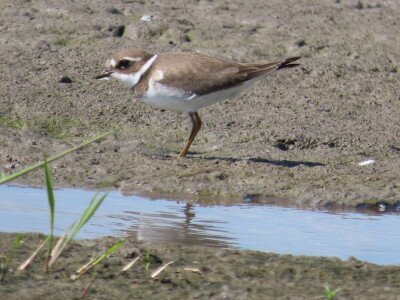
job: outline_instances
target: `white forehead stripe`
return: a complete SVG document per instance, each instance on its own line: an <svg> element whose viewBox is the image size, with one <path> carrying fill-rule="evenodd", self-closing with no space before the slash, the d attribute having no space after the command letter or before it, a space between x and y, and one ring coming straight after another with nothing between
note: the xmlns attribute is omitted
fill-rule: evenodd
<svg viewBox="0 0 400 300"><path fill-rule="evenodd" d="M129 60L127 61L137 62L142 61L142 58L140 57L132 58L134 57L124 57L123 60Z"/></svg>
<svg viewBox="0 0 400 300"><path fill-rule="evenodd" d="M113 67L115 67L117 63L113 57L110 61L110 65Z"/></svg>

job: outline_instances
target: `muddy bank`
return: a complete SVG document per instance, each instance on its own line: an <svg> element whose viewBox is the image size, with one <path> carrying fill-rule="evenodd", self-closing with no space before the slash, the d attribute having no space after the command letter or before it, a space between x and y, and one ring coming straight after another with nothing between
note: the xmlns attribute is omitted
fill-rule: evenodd
<svg viewBox="0 0 400 300"><path fill-rule="evenodd" d="M399 1L384 1L378 5L364 1L291 1L283 8L280 1L191 1L81 1L0 1L0 50L3 58L0 62L0 129L0 169L8 174L100 132L116 130L115 136L100 144L90 147L53 164L58 186L117 187L125 191L188 194L196 201L206 199L211 195L232 195L242 198L246 193L283 199L293 206L355 205L365 202L385 201L391 203L398 201L400 192L399 87L400 38L398 32L400 5ZM132 99L132 94L118 83L94 82L93 77L101 72L110 53L125 47L143 48L152 51L197 51L243 62L264 61L295 55L302 56L301 67L274 74L249 89L239 98L221 103L200 111L205 125L191 149L188 159L165 159L170 155L177 155L189 133L189 120L187 116L153 109ZM23 183L42 184L42 175L22 178ZM375 164L361 166L357 163L374 158ZM149 22L139 20L144 15L153 16Z"/></svg>
<svg viewBox="0 0 400 300"><path fill-rule="evenodd" d="M199 247L152 245L145 245L129 238L118 252L96 267L97 274L88 294L88 299L108 299L117 297L121 299L180 299L310 299L323 298L323 286L328 285L332 288L341 288L337 299L395 299L400 291L400 273L399 267L390 266L384 267L366 263L352 259L345 261L333 258L299 257L258 252ZM93 254L100 254L118 240L111 238L73 242L67 249L49 274L43 273L42 255L38 257L30 269L21 273L15 271L18 265L28 257L37 245L43 241L45 236L36 234L28 234L25 238L22 246L17 250L9 272L0 286L0 297L10 299L32 298L49 299L59 298L78 299L90 280L90 275L73 282L70 277L78 268L90 260ZM5 255L16 235L1 233L0 238L0 254ZM176 261L155 279L150 279L150 274L159 266L170 261ZM131 270L122 274L121 269L133 258L140 254L144 255ZM144 259L146 252L151 257L149 271L145 270L146 261ZM184 270L184 268L198 269L201 273Z"/></svg>

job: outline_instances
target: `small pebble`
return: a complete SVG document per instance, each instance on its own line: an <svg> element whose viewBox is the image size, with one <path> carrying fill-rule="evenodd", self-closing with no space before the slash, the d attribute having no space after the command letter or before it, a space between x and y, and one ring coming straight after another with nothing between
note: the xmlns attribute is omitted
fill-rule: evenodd
<svg viewBox="0 0 400 300"><path fill-rule="evenodd" d="M59 81L59 83L67 84L71 84L73 82L69 77L65 76L63 76Z"/></svg>
<svg viewBox="0 0 400 300"><path fill-rule="evenodd" d="M305 40L301 40L296 43L298 47L302 47L306 45L306 44Z"/></svg>
<svg viewBox="0 0 400 300"><path fill-rule="evenodd" d="M147 22L152 21L150 20L154 17L149 15L145 15L141 17L140 20L143 21Z"/></svg>
<svg viewBox="0 0 400 300"><path fill-rule="evenodd" d="M106 9L106 12L113 14L122 14L122 12L118 9L114 7L110 7Z"/></svg>
<svg viewBox="0 0 400 300"><path fill-rule="evenodd" d="M45 40L41 40L39 41L38 41L35 47L37 50L46 51L51 49L49 43L48 44Z"/></svg>
<svg viewBox="0 0 400 300"><path fill-rule="evenodd" d="M123 25L119 25L121 26L117 26L113 33L113 36L118 37L122 37L124 33L125 29L125 26Z"/></svg>
<svg viewBox="0 0 400 300"><path fill-rule="evenodd" d="M356 9L360 10L364 9L364 5L363 2L359 1L356 6Z"/></svg>
<svg viewBox="0 0 400 300"><path fill-rule="evenodd" d="M371 159L369 160L367 160L357 163L361 166L363 166L375 163L375 160Z"/></svg>

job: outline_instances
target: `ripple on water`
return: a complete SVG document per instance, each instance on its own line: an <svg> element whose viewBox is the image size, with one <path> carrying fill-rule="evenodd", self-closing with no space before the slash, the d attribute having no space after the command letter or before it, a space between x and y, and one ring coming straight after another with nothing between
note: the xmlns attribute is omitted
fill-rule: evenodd
<svg viewBox="0 0 400 300"><path fill-rule="evenodd" d="M335 256L346 260L351 255L358 259L380 264L400 264L400 255L398 250L400 246L400 216L395 214L375 215L367 215L359 213L332 213L317 211L307 211L268 205L255 205L250 203L234 206L208 206L190 205L182 202L163 199L152 200L135 196L124 196L117 192L110 192L107 198L86 227L79 233L78 238L95 238L108 235L121 236L132 235L145 242L154 242L158 241L220 247L235 247L283 254L329 256ZM4 232L40 232L47 233L49 229L49 215L46 191L42 189L0 186L0 230ZM93 196L95 192L80 190L67 189L55 191L56 202L55 233L59 235L74 221L79 218L84 208Z"/></svg>

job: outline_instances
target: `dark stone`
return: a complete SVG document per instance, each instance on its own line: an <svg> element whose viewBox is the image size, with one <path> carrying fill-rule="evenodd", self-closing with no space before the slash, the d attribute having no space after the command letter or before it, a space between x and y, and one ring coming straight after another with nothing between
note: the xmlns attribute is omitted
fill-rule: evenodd
<svg viewBox="0 0 400 300"><path fill-rule="evenodd" d="M302 47L306 45L306 44L305 40L301 40L296 43L298 47Z"/></svg>
<svg viewBox="0 0 400 300"><path fill-rule="evenodd" d="M67 84L71 84L73 82L69 77L65 76L63 76L59 81L59 83Z"/></svg>
<svg viewBox="0 0 400 300"><path fill-rule="evenodd" d="M214 177L219 180L223 180L227 178L228 176L228 175L222 173L218 174Z"/></svg>
<svg viewBox="0 0 400 300"><path fill-rule="evenodd" d="M257 198L258 199L262 196L259 194L245 194L243 197L243 201L244 203L248 203L257 202Z"/></svg>
<svg viewBox="0 0 400 300"><path fill-rule="evenodd" d="M118 9L114 7L110 7L106 9L106 13L107 12L111 14L122 14L122 12Z"/></svg>
<svg viewBox="0 0 400 300"><path fill-rule="evenodd" d="M114 29L113 34L113 36L118 37L122 37L125 31L125 26L123 25L119 25L121 26L118 26Z"/></svg>
<svg viewBox="0 0 400 300"><path fill-rule="evenodd" d="M160 283L165 284L171 284L172 282L172 280L168 278L164 278L160 280Z"/></svg>
<svg viewBox="0 0 400 300"><path fill-rule="evenodd" d="M364 9L364 4L360 1L359 1L356 6L356 9L360 10Z"/></svg>
<svg viewBox="0 0 400 300"><path fill-rule="evenodd" d="M43 51L47 51L51 49L49 43L48 44L45 40L42 40L38 41L35 47L38 50Z"/></svg>
<svg viewBox="0 0 400 300"><path fill-rule="evenodd" d="M274 144L274 146L283 151L286 151L292 148L295 144L296 140L294 139L278 139Z"/></svg>

